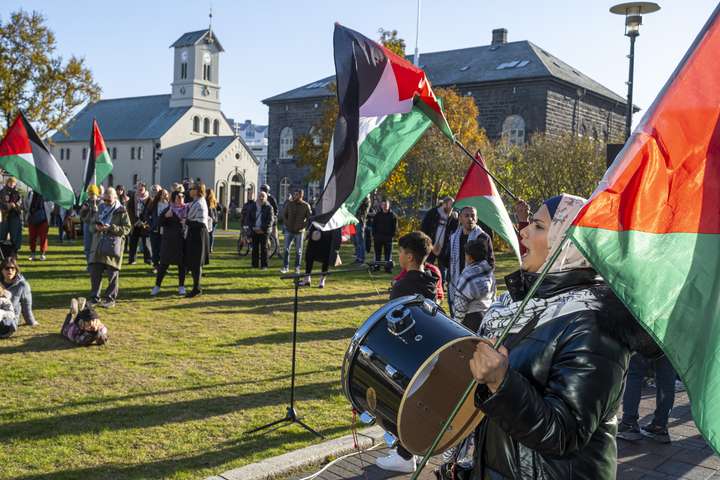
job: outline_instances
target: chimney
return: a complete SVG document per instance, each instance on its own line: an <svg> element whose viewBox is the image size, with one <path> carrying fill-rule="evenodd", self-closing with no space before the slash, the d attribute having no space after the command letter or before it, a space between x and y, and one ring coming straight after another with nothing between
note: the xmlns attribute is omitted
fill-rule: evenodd
<svg viewBox="0 0 720 480"><path fill-rule="evenodd" d="M492 29L492 40L491 45L499 45L507 43L507 29L503 28L497 29Z"/></svg>

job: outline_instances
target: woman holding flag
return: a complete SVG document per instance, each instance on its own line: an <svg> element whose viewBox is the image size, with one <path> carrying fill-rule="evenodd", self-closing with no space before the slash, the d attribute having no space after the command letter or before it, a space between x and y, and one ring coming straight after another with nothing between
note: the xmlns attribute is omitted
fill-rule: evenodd
<svg viewBox="0 0 720 480"><path fill-rule="evenodd" d="M621 400L624 378L632 350L640 350L649 353L657 348L577 249L570 243L566 244L512 329L510 340L496 352L492 347L493 341L517 313L521 302L545 265L550 255L561 243L572 221L585 202L582 198L564 194L547 200L531 218L530 223L521 233L521 242L527 251L522 258L521 270L506 277L508 292L500 297L485 314L479 331L487 338L478 345L470 364L473 375L480 384L475 393L475 404L487 416L476 432L475 464L472 476L474 480L514 478L593 479L610 479L616 476L617 452L615 438L617 423L615 415Z"/></svg>

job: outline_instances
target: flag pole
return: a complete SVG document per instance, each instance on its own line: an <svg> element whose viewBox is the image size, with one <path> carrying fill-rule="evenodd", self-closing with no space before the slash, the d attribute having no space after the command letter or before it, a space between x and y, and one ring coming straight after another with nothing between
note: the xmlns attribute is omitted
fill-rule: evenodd
<svg viewBox="0 0 720 480"><path fill-rule="evenodd" d="M497 351L505 341L509 335L512 328L518 321L527 304L534 294L565 246L568 241L567 233L562 240L547 262L545 266L523 300L518 310L510 321L502 331L492 348ZM463 394L442 426L429 449L425 454L417 469L410 480L417 480L423 469L426 465L440 441L461 408L469 396L476 387L478 382L473 378L469 383Z"/></svg>
<svg viewBox="0 0 720 480"><path fill-rule="evenodd" d="M521 202L522 200L518 197L511 191L503 183L499 181L497 177L490 172L482 163L475 158L459 140L455 139L453 141L469 158L492 178L496 184L502 188L515 202Z"/></svg>

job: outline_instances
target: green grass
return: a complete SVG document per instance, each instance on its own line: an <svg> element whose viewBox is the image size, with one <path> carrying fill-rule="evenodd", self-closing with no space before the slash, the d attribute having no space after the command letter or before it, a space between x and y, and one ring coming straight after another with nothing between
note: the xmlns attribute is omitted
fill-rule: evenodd
<svg viewBox="0 0 720 480"><path fill-rule="evenodd" d="M75 347L58 334L72 297L87 294L89 285L79 241L71 245L51 244L47 262L20 262L32 288L39 328L22 327L13 338L0 341L0 478L49 480L82 479L201 478L312 444L318 441L298 426L286 426L262 436L244 434L246 430L284 416L288 398L291 342L292 290L288 281L278 279L279 259L272 260L270 271L250 270L249 259L234 255L234 237L219 237L211 264L206 270L203 296L191 300L177 297L175 269L171 269L159 298L148 296L155 278L145 265L125 266L120 275L120 299L115 309L100 312L109 329L110 343L102 347ZM349 432L351 413L340 387L340 366L349 338L363 321L387 299L388 275L359 272L330 277L325 289L302 289L298 352L298 411L305 421L329 438ZM499 256L499 277L512 269L513 259L506 255ZM347 263L353 258L349 247L343 247L343 258Z"/></svg>

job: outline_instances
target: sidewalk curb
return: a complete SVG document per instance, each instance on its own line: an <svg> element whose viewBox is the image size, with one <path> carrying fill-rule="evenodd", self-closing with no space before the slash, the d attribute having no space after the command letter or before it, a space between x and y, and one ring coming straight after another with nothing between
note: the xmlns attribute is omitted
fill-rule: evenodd
<svg viewBox="0 0 720 480"><path fill-rule="evenodd" d="M204 480L266 480L280 477L312 465L322 463L328 457L337 457L355 450L352 435L347 435L342 437L307 447L242 467L224 472L218 475L208 477ZM360 448L368 448L383 441L384 431L377 425L358 432L358 441Z"/></svg>

